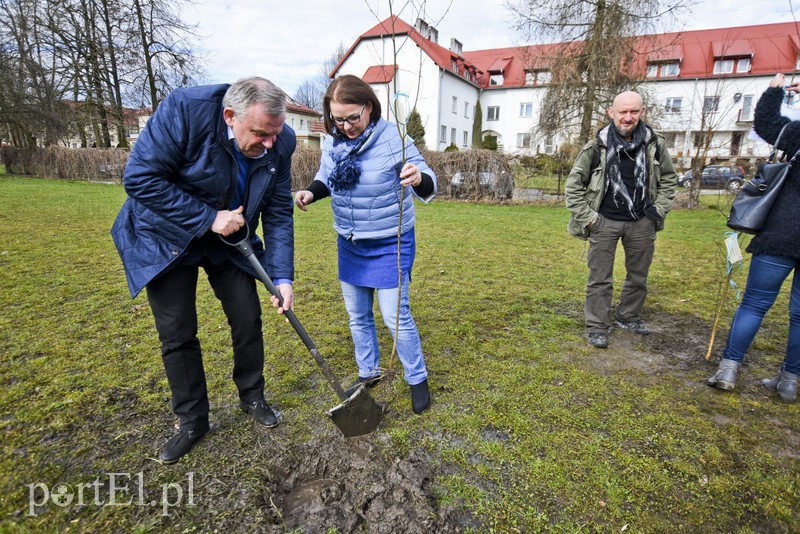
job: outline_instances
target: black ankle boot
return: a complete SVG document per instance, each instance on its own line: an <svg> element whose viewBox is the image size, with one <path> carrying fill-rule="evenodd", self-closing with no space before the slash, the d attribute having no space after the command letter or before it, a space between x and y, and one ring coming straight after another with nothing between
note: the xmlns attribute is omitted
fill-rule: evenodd
<svg viewBox="0 0 800 534"><path fill-rule="evenodd" d="M412 405L413 413L420 414L427 410L430 404L430 395L427 380L425 380L418 384L410 386L411 390Z"/></svg>

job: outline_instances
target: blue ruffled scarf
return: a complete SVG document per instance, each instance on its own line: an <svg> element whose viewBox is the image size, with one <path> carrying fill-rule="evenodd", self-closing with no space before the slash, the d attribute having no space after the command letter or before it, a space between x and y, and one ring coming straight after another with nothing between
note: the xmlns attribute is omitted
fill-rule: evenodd
<svg viewBox="0 0 800 534"><path fill-rule="evenodd" d="M358 153L373 132L376 122L372 120L361 135L354 139L350 139L342 133L335 131L331 155L334 162L334 167L329 178L329 183L334 192L349 190L358 182L361 172L361 166L358 157Z"/></svg>

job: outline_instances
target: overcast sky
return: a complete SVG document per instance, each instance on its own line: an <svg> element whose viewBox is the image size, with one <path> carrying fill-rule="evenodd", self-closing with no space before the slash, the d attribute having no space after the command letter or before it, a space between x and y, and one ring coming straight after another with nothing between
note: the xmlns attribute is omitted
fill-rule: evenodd
<svg viewBox="0 0 800 534"><path fill-rule="evenodd" d="M197 5L183 7L182 15L185 21L198 24L199 44L207 54L204 63L210 83L231 82L250 75L267 77L293 96L300 84L318 75L322 64L341 43L347 50L359 35L389 16L388 0L302 0L251 2L224 0L197 0ZM424 19L439 30L439 44L448 47L452 37L458 39L467 51L527 44L512 29L510 12L504 7L505 0L443 0L411 1L393 0L394 12L412 26L424 2L425 8ZM791 0L700 0L672 30L676 31L794 21ZM794 14L800 18L800 0L795 0Z"/></svg>

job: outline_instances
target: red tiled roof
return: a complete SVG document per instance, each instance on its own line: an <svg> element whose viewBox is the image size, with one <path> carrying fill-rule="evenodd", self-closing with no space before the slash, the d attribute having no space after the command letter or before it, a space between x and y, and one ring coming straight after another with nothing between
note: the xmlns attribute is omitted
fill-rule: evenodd
<svg viewBox="0 0 800 534"><path fill-rule="evenodd" d="M681 60L683 57L683 48L679 43L674 45L668 45L652 51L648 53L647 62L657 62L675 60Z"/></svg>
<svg viewBox="0 0 800 534"><path fill-rule="evenodd" d="M800 47L800 23L790 22L763 25L689 31L635 37L638 49L651 51L646 54L640 54L630 68L643 73L648 61L680 60L680 74L673 79L712 77L715 58L752 56L750 71L742 75L765 75L780 72L793 72ZM503 86L489 87L489 76L479 78L479 85L490 90L525 85L525 69L544 69L557 58L569 52L568 48L581 48L581 41L565 44L550 44L464 52L463 56L480 70L488 71L500 60L511 57L503 73L504 77Z"/></svg>
<svg viewBox="0 0 800 534"><path fill-rule="evenodd" d="M456 59L459 63L459 74L463 73L465 68L474 72L476 67L463 57L424 37L415 29L397 16L393 16L382 21L358 37L329 75L334 77L339 68L361 42L365 40L388 37L392 35L407 35L418 46L442 69L452 72L452 60Z"/></svg>
<svg viewBox="0 0 800 534"><path fill-rule="evenodd" d="M739 40L725 41L717 41L712 43L713 54L715 58L743 56L753 56L753 48L748 39L737 39Z"/></svg>
<svg viewBox="0 0 800 534"><path fill-rule="evenodd" d="M513 57L504 58L495 60L486 70L491 73L503 72L508 64L512 61Z"/></svg>
<svg viewBox="0 0 800 534"><path fill-rule="evenodd" d="M798 54L798 43L796 37L800 25L792 22L783 23L670 33L639 38L654 44L656 49L666 46L680 45L683 52L678 78L687 78L708 77L712 75L715 58L741 56L752 56L751 67L748 75L766 75L778 72L793 72Z"/></svg>
<svg viewBox="0 0 800 534"><path fill-rule="evenodd" d="M782 23L668 33L634 37L635 47L641 52L633 62L623 67L644 74L647 62L661 62L680 59L680 74L671 79L707 78L712 76L715 57L752 57L750 71L740 75L762 75L794 71L800 45L800 22ZM582 42L533 45L463 52L459 55L423 37L412 26L395 16L382 21L359 36L331 73L331 78L362 41L396 35L408 35L441 69L451 72L453 59L459 63L459 75L465 67L476 74L478 85L486 90L525 86L525 70L550 68L555 60L582 47ZM503 85L489 86L489 71L503 73Z"/></svg>
<svg viewBox="0 0 800 534"><path fill-rule="evenodd" d="M316 117L321 117L322 114L290 98L287 104L287 110L296 113L306 115L310 115Z"/></svg>
<svg viewBox="0 0 800 534"><path fill-rule="evenodd" d="M378 65L370 66L362 77L363 81L368 84L389 83L393 79L398 67L396 64L394 65Z"/></svg>

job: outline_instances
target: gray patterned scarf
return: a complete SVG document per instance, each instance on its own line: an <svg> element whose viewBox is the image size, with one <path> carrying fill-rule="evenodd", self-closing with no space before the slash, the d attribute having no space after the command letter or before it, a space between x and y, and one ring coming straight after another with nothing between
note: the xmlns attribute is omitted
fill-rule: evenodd
<svg viewBox="0 0 800 534"><path fill-rule="evenodd" d="M615 205L627 209L633 219L638 218L636 214L636 207L641 205L645 200L647 191L646 151L644 145L647 135L647 130L644 122L640 121L632 133L632 141L626 141L617 130L613 123L609 125L607 148L606 165L606 174ZM620 157L628 157L635 152L635 169L634 173L635 187L633 191L629 191L623 181L620 170Z"/></svg>

